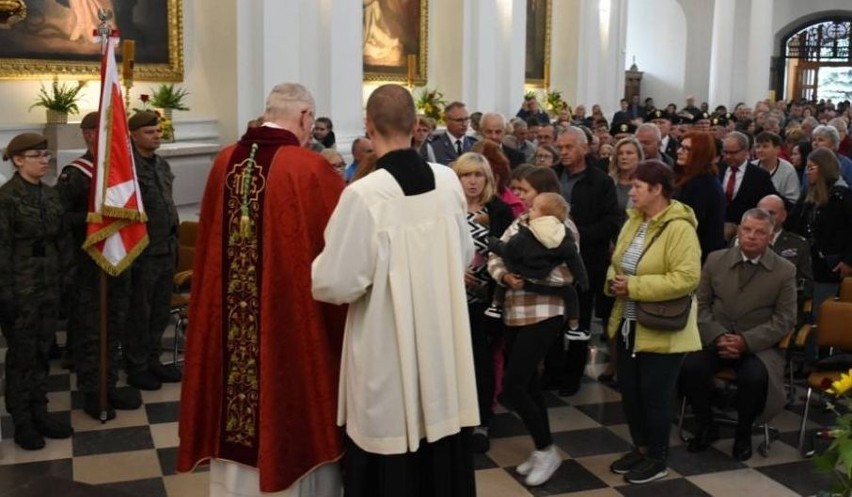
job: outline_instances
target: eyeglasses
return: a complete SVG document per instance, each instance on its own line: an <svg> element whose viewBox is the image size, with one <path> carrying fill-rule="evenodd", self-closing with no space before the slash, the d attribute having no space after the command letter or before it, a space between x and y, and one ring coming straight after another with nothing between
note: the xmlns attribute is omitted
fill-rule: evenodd
<svg viewBox="0 0 852 497"><path fill-rule="evenodd" d="M537 160L555 160L555 158L550 154L535 154L534 158Z"/></svg>
<svg viewBox="0 0 852 497"><path fill-rule="evenodd" d="M332 164L334 168L339 169L346 169L344 168L348 165L344 162L338 162Z"/></svg>
<svg viewBox="0 0 852 497"><path fill-rule="evenodd" d="M51 160L54 156L52 152L46 151L38 151L40 152L28 153L22 154L23 157L28 158L42 159Z"/></svg>
<svg viewBox="0 0 852 497"><path fill-rule="evenodd" d="M467 117L465 118L447 118L447 121L457 122L458 123L469 122L471 118Z"/></svg>

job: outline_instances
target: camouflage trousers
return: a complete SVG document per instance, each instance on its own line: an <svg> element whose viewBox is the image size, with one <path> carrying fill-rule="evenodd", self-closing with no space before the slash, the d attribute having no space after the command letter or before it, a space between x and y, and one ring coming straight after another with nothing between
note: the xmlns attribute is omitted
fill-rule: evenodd
<svg viewBox="0 0 852 497"><path fill-rule="evenodd" d="M159 362L162 337L169 323L175 270L175 254L158 256L143 256L134 261L132 268L130 305L127 315L124 340L125 365L128 375L148 371L149 365Z"/></svg>
<svg viewBox="0 0 852 497"><path fill-rule="evenodd" d="M77 290L74 297L75 301L69 319L69 328L74 330L73 341L73 357L77 379L77 389L84 393L97 393L99 383L100 333L100 293L101 269L85 255L85 259L79 259L77 270ZM119 344L121 343L130 297L130 268L117 277L107 276L107 389L113 389L117 381L120 364Z"/></svg>
<svg viewBox="0 0 852 497"><path fill-rule="evenodd" d="M14 321L0 323L8 348L5 361L5 398L6 408L16 424L31 421L33 413L47 411L47 381L49 370L49 350L54 340L59 306L59 299L54 295L49 295L39 294L16 299L18 304L17 315Z"/></svg>

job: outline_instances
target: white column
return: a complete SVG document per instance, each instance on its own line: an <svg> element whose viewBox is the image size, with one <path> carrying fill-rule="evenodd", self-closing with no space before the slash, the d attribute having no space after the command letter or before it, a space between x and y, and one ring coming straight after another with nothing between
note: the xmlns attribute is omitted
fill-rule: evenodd
<svg viewBox="0 0 852 497"><path fill-rule="evenodd" d="M594 104L600 104L607 118L618 108L619 101L624 95L624 63L625 59L627 0L592 0L580 2L580 28L577 71L577 103L583 103L589 108Z"/></svg>
<svg viewBox="0 0 852 497"><path fill-rule="evenodd" d="M563 98L573 108L579 103L586 104L579 99L578 87L579 79L579 60L580 56L579 47L579 35L582 23L579 16L581 0L558 0L551 3L552 7L551 18L551 58L550 63L551 89L563 92Z"/></svg>
<svg viewBox="0 0 852 497"><path fill-rule="evenodd" d="M732 66L734 43L735 0L715 0L710 60L710 72L709 103L711 109L718 105L725 105L730 107L732 103Z"/></svg>
<svg viewBox="0 0 852 497"><path fill-rule="evenodd" d="M500 112L507 116L514 115L522 100L524 79L526 8L524 0L477 0L472 2L464 2L464 28L462 48L463 52L461 73L462 81L462 100L466 101L469 111Z"/></svg>
<svg viewBox="0 0 852 497"><path fill-rule="evenodd" d="M267 94L275 84L285 81L300 81L301 72L300 68L301 50L292 48L294 43L298 46L301 32L299 20L302 7L301 2L282 2L274 0L263 0L256 2L240 2L236 8L237 82L237 126L238 134L242 134L248 121L257 117L264 111L264 103Z"/></svg>
<svg viewBox="0 0 852 497"><path fill-rule="evenodd" d="M750 105L759 100L764 99L768 95L769 87L771 58L773 53L773 0L751 0L751 8L749 38L748 65L748 73L746 93L746 102Z"/></svg>
<svg viewBox="0 0 852 497"><path fill-rule="evenodd" d="M317 58L317 72L321 77L314 95L317 102L317 115L325 115L332 118L339 151L348 154L351 142L358 136L363 135L362 87L363 75L362 52L362 2L321 0L322 10L321 19L323 39L321 45L327 48Z"/></svg>
<svg viewBox="0 0 852 497"><path fill-rule="evenodd" d="M463 92L465 67L465 53L470 53L471 47L465 43L465 19L470 17L471 2L460 2L456 0L429 0L428 80L426 87L431 90L436 89L442 92L448 103L455 100L464 101ZM415 93L415 97L422 90L418 88ZM468 56L468 64L474 58Z"/></svg>

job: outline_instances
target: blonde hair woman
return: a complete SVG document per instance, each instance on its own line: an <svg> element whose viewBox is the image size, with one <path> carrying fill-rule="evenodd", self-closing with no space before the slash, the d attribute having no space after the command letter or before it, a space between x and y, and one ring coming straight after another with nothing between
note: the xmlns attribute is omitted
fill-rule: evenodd
<svg viewBox="0 0 852 497"><path fill-rule="evenodd" d="M497 335L494 326L500 326L485 316L485 311L493 296L495 283L487 271L488 249L488 237L499 238L514 219L510 207L502 201L496 192L497 186L488 160L480 153L468 152L459 157L452 165L460 180L467 203L467 222L475 245L476 253L465 274L465 282L472 339L472 344L481 424L473 430L473 447L476 452L485 453L490 447L488 431L493 412L492 408L495 385L495 373L493 351Z"/></svg>

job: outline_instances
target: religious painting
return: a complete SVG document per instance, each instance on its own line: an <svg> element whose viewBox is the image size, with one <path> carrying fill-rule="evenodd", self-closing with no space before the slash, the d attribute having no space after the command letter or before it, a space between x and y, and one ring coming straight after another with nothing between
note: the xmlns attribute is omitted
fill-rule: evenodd
<svg viewBox="0 0 852 497"><path fill-rule="evenodd" d="M527 0L527 9L525 46L526 50L525 59L525 78L526 84L534 86L546 86L549 79L550 39L551 35L551 0Z"/></svg>
<svg viewBox="0 0 852 497"><path fill-rule="evenodd" d="M99 24L98 9L108 9L114 13L109 25L119 30L122 39L135 41L134 80L151 81L183 81L183 67L182 0L15 0L25 5L24 11L16 15L15 22L0 30L0 79L47 79L55 76L71 79L99 79L101 44L93 40L93 32Z"/></svg>
<svg viewBox="0 0 852 497"><path fill-rule="evenodd" d="M363 0L363 62L364 80L369 81L397 81L424 85L427 78L427 42L428 0Z"/></svg>

